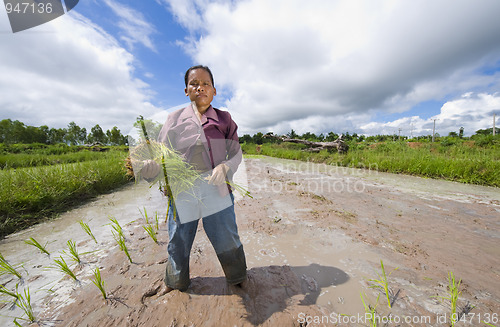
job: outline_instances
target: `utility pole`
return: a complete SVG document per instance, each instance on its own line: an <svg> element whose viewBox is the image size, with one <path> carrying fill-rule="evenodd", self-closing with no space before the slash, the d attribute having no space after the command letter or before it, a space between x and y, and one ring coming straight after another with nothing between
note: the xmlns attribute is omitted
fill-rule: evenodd
<svg viewBox="0 0 500 327"><path fill-rule="evenodd" d="M400 137L401 131L403 129L399 128L398 130L399 132L398 137L398 141L400 141Z"/></svg>
<svg viewBox="0 0 500 327"><path fill-rule="evenodd" d="M496 113L494 113L493 116L493 136L497 135L496 134L496 129L495 125L496 119Z"/></svg>
<svg viewBox="0 0 500 327"><path fill-rule="evenodd" d="M432 142L436 141L435 140L435 125L436 119L433 119L433 129L432 138Z"/></svg>

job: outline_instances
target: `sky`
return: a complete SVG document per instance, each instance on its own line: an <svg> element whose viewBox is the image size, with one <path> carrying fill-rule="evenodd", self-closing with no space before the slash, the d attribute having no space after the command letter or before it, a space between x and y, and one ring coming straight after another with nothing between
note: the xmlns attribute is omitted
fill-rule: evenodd
<svg viewBox="0 0 500 327"><path fill-rule="evenodd" d="M187 105L188 99L184 93L184 74L187 68L196 64L208 65L213 71L217 93L212 104L218 108L229 111L239 127L238 135L271 132L284 135L293 129L297 134L317 133L397 134L415 136L432 134L433 124L441 136L464 127L465 136L493 126L493 113L497 115L496 127L500 124L500 0L429 0L411 1L389 0L212 0L82 0L68 13L48 23L12 34L5 8L0 5L0 119L18 120L32 126L66 127L71 121L89 130L98 123L104 130L117 126L124 134L129 133L138 115L163 123L168 113Z"/></svg>

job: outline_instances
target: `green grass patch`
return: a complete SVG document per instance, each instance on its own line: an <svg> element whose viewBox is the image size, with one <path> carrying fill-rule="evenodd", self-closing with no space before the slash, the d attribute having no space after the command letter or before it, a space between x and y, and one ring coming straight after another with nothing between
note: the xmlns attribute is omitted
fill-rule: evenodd
<svg viewBox="0 0 500 327"><path fill-rule="evenodd" d="M285 143L275 144L266 143L258 147L254 144L242 143L242 148L246 156L261 155L297 160L330 164L355 168L364 168L393 173L398 173L450 180L459 182L500 187L500 147L496 142L488 146L477 145L472 141L465 142L458 141L451 145L444 145L440 143L410 143L397 141L376 144L352 143L347 154L341 154L326 151L316 152L303 151L304 146L299 144L289 144Z"/></svg>
<svg viewBox="0 0 500 327"><path fill-rule="evenodd" d="M69 209L90 199L97 195L108 192L113 189L128 182L124 166L124 161L127 153L123 151L111 151L105 154L101 153L101 159L72 163L68 163L45 166L0 170L0 237L24 228Z"/></svg>

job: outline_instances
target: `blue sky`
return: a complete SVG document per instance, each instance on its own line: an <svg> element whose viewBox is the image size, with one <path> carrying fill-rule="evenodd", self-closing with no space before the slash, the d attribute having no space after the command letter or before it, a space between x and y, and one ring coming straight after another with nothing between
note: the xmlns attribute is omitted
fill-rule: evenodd
<svg viewBox="0 0 500 327"><path fill-rule="evenodd" d="M401 129L404 135L429 135L435 118L437 132L443 136L464 126L466 136L479 129L491 127L494 112L500 117L500 21L496 16L500 9L500 0L463 1L443 0L403 1L339 0L216 0L212 1L192 0L82 0L71 12L46 24L12 35L4 7L0 8L0 119L8 118L36 126L65 127L71 120L88 129L99 123L105 130L116 125L126 134L139 114L162 122L168 112L185 104L183 74L191 64L205 64L213 69L217 91L213 105L229 111L239 126L239 135L271 131L282 134L290 131L324 133L392 134Z"/></svg>

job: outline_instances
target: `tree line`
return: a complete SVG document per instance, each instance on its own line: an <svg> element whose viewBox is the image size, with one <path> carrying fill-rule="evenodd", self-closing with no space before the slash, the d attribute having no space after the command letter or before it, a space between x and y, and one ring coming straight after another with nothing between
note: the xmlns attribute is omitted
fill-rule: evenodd
<svg viewBox="0 0 500 327"><path fill-rule="evenodd" d="M432 135L424 135L411 138L407 136L395 134L391 135L373 135L369 136L346 132L342 134L345 142L364 142L371 143L391 141L401 140L414 141L429 141L432 139ZM289 138L300 139L315 142L334 142L340 135L333 132L330 132L326 134L322 133L318 135L310 132L307 132L301 135L297 134L293 129L285 135ZM464 137L464 130L463 127L459 129L458 133L453 131L443 138L449 140L452 139L469 139L473 140L478 139L484 139L484 137L492 138L493 128L481 129L477 130L471 137ZM278 139L266 137L270 133L266 134L259 132L252 136L248 134L246 134L240 137L240 143L251 143L258 144L279 142ZM496 128L495 132L497 136L500 134L500 128ZM435 138L442 138L438 133L435 133Z"/></svg>
<svg viewBox="0 0 500 327"><path fill-rule="evenodd" d="M100 143L104 145L128 145L128 138L121 133L119 129L115 126L110 130L104 131L97 123L88 133L86 129L79 126L74 122L70 122L66 128L50 128L44 125L38 127L26 125L18 120L4 119L0 121L0 143L11 144L16 144L21 143L28 144L32 143L53 144L64 143L70 145L79 145L96 143Z"/></svg>

